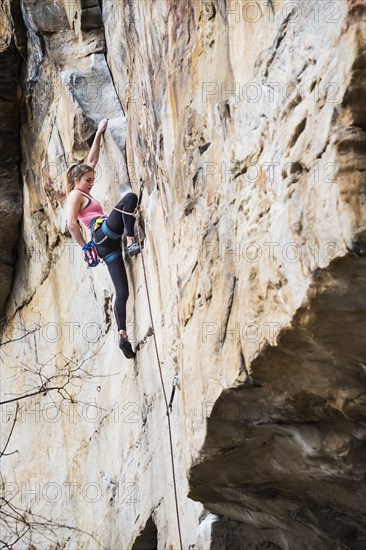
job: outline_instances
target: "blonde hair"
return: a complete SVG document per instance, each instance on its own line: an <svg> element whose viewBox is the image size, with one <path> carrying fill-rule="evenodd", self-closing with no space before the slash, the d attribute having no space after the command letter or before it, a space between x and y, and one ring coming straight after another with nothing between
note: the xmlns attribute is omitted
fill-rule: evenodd
<svg viewBox="0 0 366 550"><path fill-rule="evenodd" d="M75 163L71 165L68 169L66 173L66 190L68 195L74 188L75 186L75 178L79 179L87 173L94 171L92 167L88 164L81 162L83 163Z"/></svg>

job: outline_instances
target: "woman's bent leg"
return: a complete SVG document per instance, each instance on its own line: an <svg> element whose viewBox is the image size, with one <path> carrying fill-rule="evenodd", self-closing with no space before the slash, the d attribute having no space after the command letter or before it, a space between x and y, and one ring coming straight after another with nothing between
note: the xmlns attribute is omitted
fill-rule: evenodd
<svg viewBox="0 0 366 550"><path fill-rule="evenodd" d="M134 236L134 230L135 218L129 215L123 214L113 209L107 220L107 224L110 229L114 232L122 235L125 230L127 236ZM138 196L134 193L128 193L117 203L116 208L129 212L133 213L136 207L138 202Z"/></svg>

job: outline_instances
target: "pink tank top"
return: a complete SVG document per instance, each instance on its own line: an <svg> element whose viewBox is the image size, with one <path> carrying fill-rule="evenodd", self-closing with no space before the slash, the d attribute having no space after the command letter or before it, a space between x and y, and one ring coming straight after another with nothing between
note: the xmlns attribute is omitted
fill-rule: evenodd
<svg viewBox="0 0 366 550"><path fill-rule="evenodd" d="M96 218L104 215L104 213L101 205L96 199L89 195L81 191L78 191L85 196L91 201L87 207L80 211L77 218L82 222L85 227L89 230L92 220Z"/></svg>

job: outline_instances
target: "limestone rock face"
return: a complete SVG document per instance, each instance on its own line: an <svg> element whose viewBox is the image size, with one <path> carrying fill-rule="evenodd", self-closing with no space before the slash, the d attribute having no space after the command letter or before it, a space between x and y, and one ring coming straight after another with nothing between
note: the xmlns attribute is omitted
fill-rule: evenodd
<svg viewBox="0 0 366 550"><path fill-rule="evenodd" d="M199 549L362 549L365 542L365 525L361 512L365 504L365 402L366 336L365 105L361 98L365 83L365 3L360 0L325 2L210 2L44 1L24 0L10 9L5 1L1 16L0 63L23 92L16 101L0 97L0 120L20 102L22 118L13 143L4 145L5 164L18 165L20 150L23 193L23 223L18 242L18 259L14 278L10 267L4 340L21 339L4 346L4 399L27 392L46 380L65 381L74 368L67 394L50 390L24 400L10 441L18 453L4 458L5 492L22 508L60 525L49 544L42 529L33 533L32 543L38 548L150 548L179 548L167 415L153 339L155 333L167 398L176 374L179 380L170 417L179 513L183 547ZM126 188L138 193L140 178L146 182L141 208L145 228L144 271L141 256L127 263L129 281L128 332L138 352L134 363L121 356L113 313L113 289L105 265L88 271L68 233L62 175L71 161L85 159L100 118L111 119L102 145L94 193L108 212ZM8 435L15 412L15 402L7 403L3 433ZM12 223L18 225L20 198L16 198ZM4 64L3 55L14 55L18 62ZM145 271L153 318L149 316Z"/></svg>

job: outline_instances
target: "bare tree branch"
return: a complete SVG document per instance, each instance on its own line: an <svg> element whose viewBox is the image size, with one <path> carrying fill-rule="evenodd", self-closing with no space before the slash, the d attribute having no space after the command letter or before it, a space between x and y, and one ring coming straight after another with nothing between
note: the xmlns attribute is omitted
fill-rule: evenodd
<svg viewBox="0 0 366 550"><path fill-rule="evenodd" d="M17 403L17 405L14 418L13 421L12 427L11 428L6 442L4 447L0 453L0 458L3 456L9 456L9 454L13 454L18 451L15 451L12 453L7 454L6 451L16 423L19 410L19 403Z"/></svg>
<svg viewBox="0 0 366 550"><path fill-rule="evenodd" d="M50 395L53 403L58 406L53 396L60 396L61 403L83 404L106 411L96 403L89 403L79 400L75 394L87 380L90 384L96 379L107 378L118 373L106 375L97 373L94 369L88 368L88 362L99 354L103 346L96 351L86 357L82 357L80 361L73 361L60 352L52 356L46 363L40 364L36 361L36 365L29 365L22 363L16 368L20 370L12 377L20 385L19 377L25 375L29 379L22 386L27 389L21 394L13 394L7 399L0 401L0 407L12 403L16 403L16 407L10 430L3 448L0 452L0 457L8 457L19 451L6 452L12 438L18 418L21 405L19 404L36 396L45 396ZM49 518L35 514L29 510L23 510L15 504L16 494L9 498L0 495L0 531L4 537L4 532L8 532L4 540L0 540L1 548L15 550L20 541L24 544L31 544L35 534L41 535L44 539L55 545L63 535L62 530L74 532L88 536L98 544L100 548L104 548L98 540L92 534L61 522L55 522ZM22 340L27 336L37 331L40 327L17 338L11 339L1 343L1 347ZM2 490L6 485L3 476L0 471L0 475ZM61 367L57 364L60 357L64 363ZM54 370L49 372L49 368Z"/></svg>
<svg viewBox="0 0 366 550"><path fill-rule="evenodd" d="M30 335L30 334L34 334L36 332L41 328L39 327L36 328L32 330L26 330L26 333L23 335L17 338L13 338L8 340L4 342L0 341L0 348L12 343L22 340L26 337Z"/></svg>

